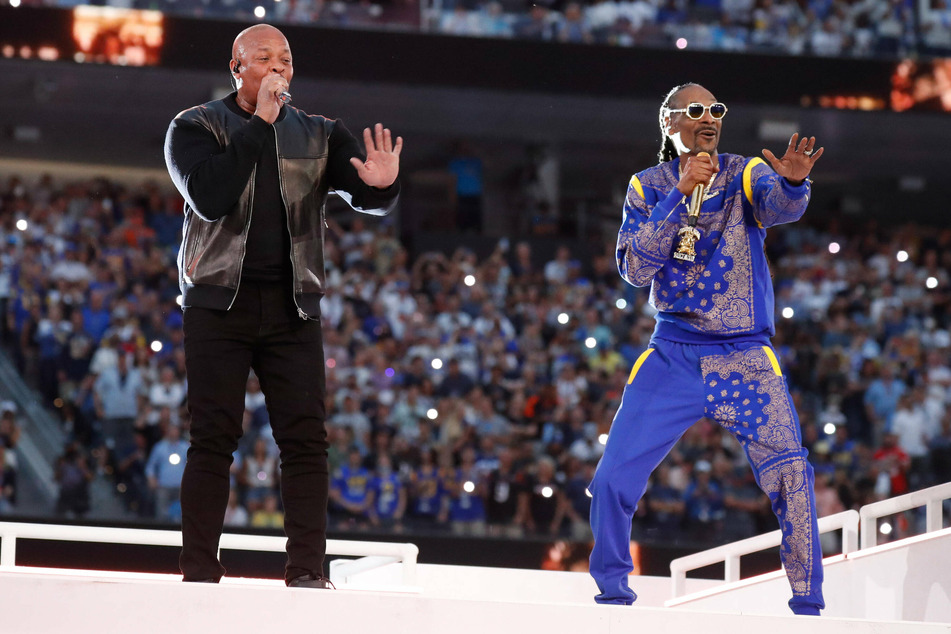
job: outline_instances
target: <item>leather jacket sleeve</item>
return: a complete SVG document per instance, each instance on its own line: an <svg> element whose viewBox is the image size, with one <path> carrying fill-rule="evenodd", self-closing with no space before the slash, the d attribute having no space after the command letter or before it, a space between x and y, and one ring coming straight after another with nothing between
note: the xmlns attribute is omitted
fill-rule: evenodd
<svg viewBox="0 0 951 634"><path fill-rule="evenodd" d="M231 211L247 186L264 144L270 137L271 126L255 115L241 128L233 132L229 143L223 148L214 133L199 123L176 117L171 123L166 136L165 149L166 163L173 182L190 207L204 220L213 221L220 219Z"/></svg>

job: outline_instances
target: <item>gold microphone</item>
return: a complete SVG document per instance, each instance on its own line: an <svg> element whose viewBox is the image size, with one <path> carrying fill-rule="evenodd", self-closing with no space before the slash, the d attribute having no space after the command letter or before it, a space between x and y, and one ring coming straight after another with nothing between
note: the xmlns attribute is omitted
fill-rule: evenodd
<svg viewBox="0 0 951 634"><path fill-rule="evenodd" d="M688 225L692 227L696 225L706 188L706 183L701 182L694 187L688 210L688 218L687 216ZM701 152L697 154L697 158L703 157L708 158L711 156L706 152Z"/></svg>
<svg viewBox="0 0 951 634"><path fill-rule="evenodd" d="M707 184L701 182L694 187L688 209L687 226L681 228L678 234L680 238L679 244L672 256L676 259L689 262L694 262L696 255L694 245L700 237L700 232L695 228L697 223ZM710 158L709 152L699 152L696 157Z"/></svg>

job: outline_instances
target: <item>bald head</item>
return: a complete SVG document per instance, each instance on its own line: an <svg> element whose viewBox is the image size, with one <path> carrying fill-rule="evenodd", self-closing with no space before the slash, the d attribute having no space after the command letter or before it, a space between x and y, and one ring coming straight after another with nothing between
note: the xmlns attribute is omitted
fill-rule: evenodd
<svg viewBox="0 0 951 634"><path fill-rule="evenodd" d="M261 37L277 37L282 39L286 42L286 38L280 30L273 26L266 24L258 24L247 28L238 34L233 42L232 53L232 58L236 60L240 60L240 56L246 54Z"/></svg>

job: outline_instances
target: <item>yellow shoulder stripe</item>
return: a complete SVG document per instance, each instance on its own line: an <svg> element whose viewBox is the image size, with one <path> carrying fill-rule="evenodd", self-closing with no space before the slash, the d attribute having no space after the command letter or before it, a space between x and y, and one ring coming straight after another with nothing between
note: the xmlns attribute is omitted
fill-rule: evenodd
<svg viewBox="0 0 951 634"><path fill-rule="evenodd" d="M765 164L764 160L757 157L750 160L744 169L743 176L743 184L744 192L749 203L753 205L753 194L752 171L755 166L759 164Z"/></svg>
<svg viewBox="0 0 951 634"><path fill-rule="evenodd" d="M642 200L645 198L643 188L641 183L635 174L631 179L629 184L636 190L639 196Z"/></svg>

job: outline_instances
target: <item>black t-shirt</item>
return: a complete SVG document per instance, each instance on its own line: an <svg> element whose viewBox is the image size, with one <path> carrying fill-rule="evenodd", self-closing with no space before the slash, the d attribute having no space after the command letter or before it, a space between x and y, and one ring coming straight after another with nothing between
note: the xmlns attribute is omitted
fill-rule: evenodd
<svg viewBox="0 0 951 634"><path fill-rule="evenodd" d="M487 520L493 524L506 524L512 521L515 517L517 510L519 494L523 491L524 486L519 473L513 470L503 473L496 469L489 473L488 482L488 493L486 506Z"/></svg>

